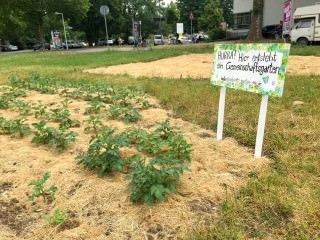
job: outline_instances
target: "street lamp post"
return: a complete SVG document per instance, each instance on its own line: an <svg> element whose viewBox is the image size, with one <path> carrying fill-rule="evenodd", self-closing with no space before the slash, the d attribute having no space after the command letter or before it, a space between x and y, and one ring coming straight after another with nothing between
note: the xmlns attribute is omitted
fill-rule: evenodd
<svg viewBox="0 0 320 240"><path fill-rule="evenodd" d="M65 24L64 19L63 13L55 12L56 15L61 15L62 16L62 20L64 31L65 41L67 51L69 49L68 46L66 32Z"/></svg>
<svg viewBox="0 0 320 240"><path fill-rule="evenodd" d="M142 39L141 31L141 27L142 21L140 19L139 23L140 27L139 25L140 35L140 39Z"/></svg>

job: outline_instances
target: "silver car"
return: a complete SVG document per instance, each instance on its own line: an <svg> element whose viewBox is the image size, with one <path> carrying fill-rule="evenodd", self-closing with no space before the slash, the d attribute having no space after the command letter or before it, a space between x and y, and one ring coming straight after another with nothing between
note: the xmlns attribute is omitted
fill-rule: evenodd
<svg viewBox="0 0 320 240"><path fill-rule="evenodd" d="M164 44L164 40L163 35L154 35L154 43L155 47L157 45L163 45Z"/></svg>

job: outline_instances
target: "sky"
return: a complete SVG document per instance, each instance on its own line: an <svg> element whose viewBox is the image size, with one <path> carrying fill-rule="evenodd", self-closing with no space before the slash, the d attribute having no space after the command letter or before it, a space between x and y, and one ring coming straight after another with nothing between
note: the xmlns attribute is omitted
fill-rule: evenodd
<svg viewBox="0 0 320 240"><path fill-rule="evenodd" d="M175 0L165 0L166 5L168 5L171 1L175 2Z"/></svg>

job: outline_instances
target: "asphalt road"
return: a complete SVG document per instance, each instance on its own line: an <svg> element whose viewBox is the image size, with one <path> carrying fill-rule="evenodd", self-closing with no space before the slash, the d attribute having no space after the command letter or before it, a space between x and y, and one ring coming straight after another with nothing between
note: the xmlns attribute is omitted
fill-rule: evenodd
<svg viewBox="0 0 320 240"><path fill-rule="evenodd" d="M0 52L0 54L14 54L29 53L50 52L54 52L73 53L87 53L102 52L111 50L116 51L131 51L135 49L133 46L127 45L126 46L122 46L120 47L116 46L112 46L106 47L108 46L90 47L73 49L69 49L68 51L64 49L53 49L49 51L47 50L38 51L40 50L34 51L31 49L26 50L10 51L4 52ZM150 48L140 48L143 49L147 50Z"/></svg>

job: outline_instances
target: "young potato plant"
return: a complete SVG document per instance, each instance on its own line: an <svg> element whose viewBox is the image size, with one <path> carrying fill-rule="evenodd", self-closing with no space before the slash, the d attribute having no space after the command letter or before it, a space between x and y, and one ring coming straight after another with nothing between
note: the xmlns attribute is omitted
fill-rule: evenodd
<svg viewBox="0 0 320 240"><path fill-rule="evenodd" d="M170 149L167 154L171 157L182 161L186 161L185 160L189 162L191 161L190 155L192 151L192 145L187 143L182 134L179 134L169 137L167 143Z"/></svg>
<svg viewBox="0 0 320 240"><path fill-rule="evenodd" d="M30 134L31 131L29 125L25 124L25 121L27 121L27 119L20 119L8 120L8 121L2 117L0 117L0 134L12 134L17 137L22 137L26 135Z"/></svg>
<svg viewBox="0 0 320 240"><path fill-rule="evenodd" d="M177 132L178 128L169 125L169 120L165 120L164 122L156 123L160 126L154 131L149 133L142 129L132 127L127 129L126 132L131 144L136 145L139 151L147 152L156 156L147 163L145 159L141 159L139 156L135 156L127 160L131 165L132 170L127 179L131 180L129 187L131 191L130 199L134 202L143 201L148 204L152 204L156 201L166 201L166 195L174 191L176 187L176 183L179 178L188 167L183 163L186 161L190 161L191 145L186 142L182 134Z"/></svg>
<svg viewBox="0 0 320 240"><path fill-rule="evenodd" d="M49 224L53 225L57 225L61 223L65 220L66 212L62 211L61 212L59 208L56 208L52 214L45 217L46 219L49 223Z"/></svg>
<svg viewBox="0 0 320 240"><path fill-rule="evenodd" d="M47 106L40 104L37 105L33 107L34 117L37 119L47 119L49 117L49 113L46 111L47 107Z"/></svg>
<svg viewBox="0 0 320 240"><path fill-rule="evenodd" d="M104 108L105 108L104 104L102 102L98 101L91 101L93 102L89 102L87 103L91 106L86 108L84 114L88 115L89 114L96 114L100 113L100 111Z"/></svg>
<svg viewBox="0 0 320 240"><path fill-rule="evenodd" d="M33 194L29 196L29 200L32 201L36 198L41 197L43 198L43 201L49 203L53 201L54 200L54 196L56 192L58 189L57 187L53 185L50 187L46 189L44 185L46 182L50 177L49 173L47 171L42 177L41 179L29 183L29 186L33 186L33 190L34 190Z"/></svg>
<svg viewBox="0 0 320 240"><path fill-rule="evenodd" d="M119 105L111 105L108 110L105 111L105 112L110 119L119 119L123 121L128 123L131 122L137 122L140 118L141 120L141 115L139 114L139 110L135 108L131 105L126 106L126 107Z"/></svg>
<svg viewBox="0 0 320 240"><path fill-rule="evenodd" d="M59 107L60 108L51 109L49 113L49 117L51 121L56 122L61 122L65 120L65 119L69 119L70 117L70 113L68 109L63 108Z"/></svg>
<svg viewBox="0 0 320 240"><path fill-rule="evenodd" d="M59 129L63 131L68 130L66 129L80 127L80 121L78 120L74 120L70 118L70 113L68 109L60 108L54 108L56 109L51 109L48 115L50 120L54 122L59 122Z"/></svg>
<svg viewBox="0 0 320 240"><path fill-rule="evenodd" d="M12 97L7 95L0 95L0 109L8 109L10 107L10 103L12 99Z"/></svg>
<svg viewBox="0 0 320 240"><path fill-rule="evenodd" d="M59 152L65 149L68 144L75 141L75 137L79 135L78 134L72 131L71 131L67 133L58 130L52 127L46 127L46 120L42 120L38 123L34 123L32 124L36 130L35 132L34 130L34 137L33 137L31 142L45 145L54 146L57 151Z"/></svg>
<svg viewBox="0 0 320 240"><path fill-rule="evenodd" d="M27 90L23 88L13 87L5 87L7 88L3 89L4 91L4 95L5 95L9 96L13 98L22 97L26 97L27 95Z"/></svg>
<svg viewBox="0 0 320 240"><path fill-rule="evenodd" d="M133 160L131 158L131 166L133 169L126 178L131 181L129 184L129 189L131 190L130 197L130 201L135 202L143 201L149 205L154 203L157 201L161 201L163 202L167 200L166 195L172 192L176 192L176 183L179 178L188 167L178 160L165 156L157 156L148 163L146 163L146 160L139 157L135 156Z"/></svg>
<svg viewBox="0 0 320 240"><path fill-rule="evenodd" d="M87 124L87 125L84 130L87 133L93 131L94 133L98 133L98 131L102 129L104 126L101 121L102 118L103 120L103 116L90 115L89 118L89 119L82 121Z"/></svg>
<svg viewBox="0 0 320 240"><path fill-rule="evenodd" d="M22 115L27 115L31 114L32 108L31 103L18 100L14 101L12 101L11 108L13 110L17 111Z"/></svg>
<svg viewBox="0 0 320 240"><path fill-rule="evenodd" d="M77 156L78 164L82 164L86 168L93 170L95 169L98 171L98 175L101 176L106 173L110 173L112 171L122 171L124 163L119 151L121 147L128 145L129 141L125 134L115 134L116 129L105 127L101 132L101 133L96 135L91 138L89 147L86 153L82 153Z"/></svg>
<svg viewBox="0 0 320 240"><path fill-rule="evenodd" d="M179 128L174 126L171 126L169 122L169 119L167 119L161 122L157 122L155 123L159 126L158 127L155 131L155 133L160 134L160 137L165 140L173 136L178 132Z"/></svg>
<svg viewBox="0 0 320 240"><path fill-rule="evenodd" d="M62 104L63 108L67 109L72 102L70 99L71 98L66 98L62 101L61 102L61 106Z"/></svg>

